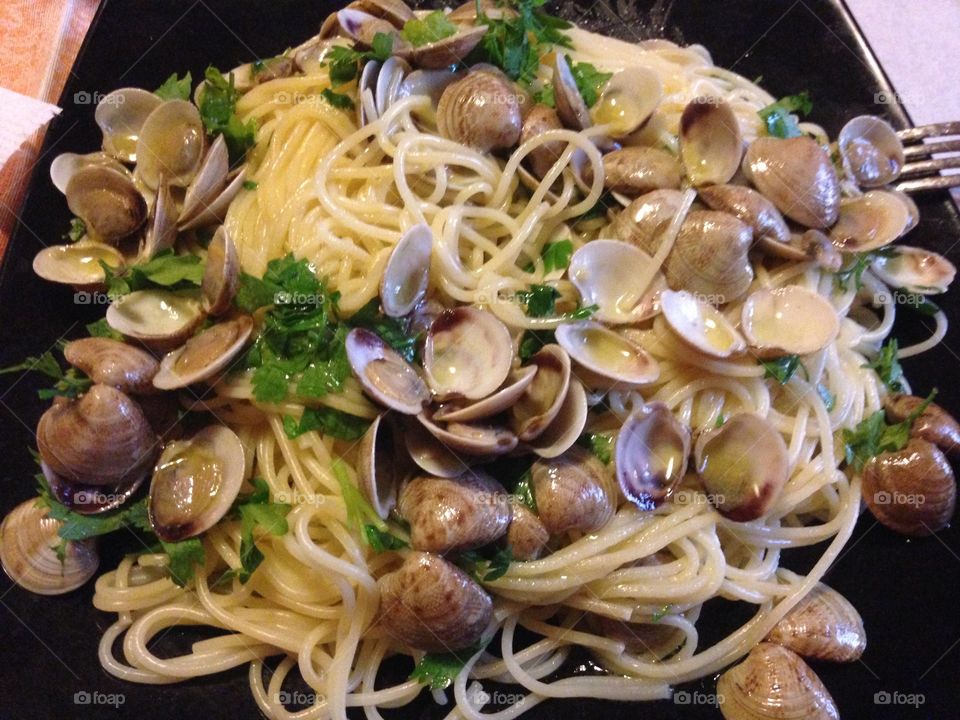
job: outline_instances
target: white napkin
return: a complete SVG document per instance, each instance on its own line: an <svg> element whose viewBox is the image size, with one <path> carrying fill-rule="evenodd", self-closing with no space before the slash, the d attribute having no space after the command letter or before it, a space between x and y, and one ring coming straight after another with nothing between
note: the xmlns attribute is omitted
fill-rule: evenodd
<svg viewBox="0 0 960 720"><path fill-rule="evenodd" d="M0 121L0 168L19 149L21 145L39 129L62 111L58 107L0 87L0 105L3 109L3 115Z"/></svg>

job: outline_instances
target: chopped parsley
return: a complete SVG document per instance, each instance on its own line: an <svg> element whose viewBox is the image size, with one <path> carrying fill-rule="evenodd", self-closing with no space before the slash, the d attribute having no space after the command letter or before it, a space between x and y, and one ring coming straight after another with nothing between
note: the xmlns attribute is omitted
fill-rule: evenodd
<svg viewBox="0 0 960 720"><path fill-rule="evenodd" d="M258 182L251 180L246 180L241 184L244 190L252 191L258 189Z"/></svg>
<svg viewBox="0 0 960 720"><path fill-rule="evenodd" d="M186 101L190 99L192 84L192 76L189 71L180 79L176 73L171 74L159 88L153 92L163 100L181 100Z"/></svg>
<svg viewBox="0 0 960 720"><path fill-rule="evenodd" d="M553 286L538 284L529 285L528 290L517 293L518 300L525 305L525 312L530 317L556 317L556 301L561 295ZM555 342L555 336L553 330L526 330L521 339L519 349L519 357L523 361L528 359L545 345ZM584 320L592 316L599 308L595 304L590 306L578 307L574 310L560 315L559 319L564 322Z"/></svg>
<svg viewBox="0 0 960 720"><path fill-rule="evenodd" d="M497 548L492 545L482 550L474 550L461 552L457 559L457 564L466 572L479 582L492 582L506 574L513 559L512 550L509 546L502 548Z"/></svg>
<svg viewBox="0 0 960 720"><path fill-rule="evenodd" d="M85 374L74 368L63 369L52 352L48 350L39 356L30 356L20 363L1 369L0 374L8 374L16 372L37 372L55 381L52 387L38 390L38 397L45 400L60 396L74 399L84 394L91 387L92 382Z"/></svg>
<svg viewBox="0 0 960 720"><path fill-rule="evenodd" d="M199 256L188 254L176 255L173 249L166 249L157 253L152 259L117 270L100 261L105 274L105 282L111 299L135 291L153 288L161 288L173 291L194 289L201 285L204 271L204 266Z"/></svg>
<svg viewBox="0 0 960 720"><path fill-rule="evenodd" d="M212 136L223 135L229 151L231 163L241 162L245 157L248 150L255 146L257 123L252 119L244 123L236 113L236 105L241 93L236 89L232 72L226 78L216 67L210 66L205 70L205 85L199 104L200 115L208 134Z"/></svg>
<svg viewBox="0 0 960 720"><path fill-rule="evenodd" d="M406 541L387 530L382 530L375 525L369 523L364 525L363 530L364 539L374 552L379 553L398 550L408 547L409 545Z"/></svg>
<svg viewBox="0 0 960 720"><path fill-rule="evenodd" d="M905 447L909 439L913 423L926 409L938 392L934 389L930 394L904 421L891 425L886 422L885 410L878 410L863 420L853 429L843 429L842 438L845 445L845 455L846 463L859 473L869 460L884 452L895 452Z"/></svg>
<svg viewBox="0 0 960 720"><path fill-rule="evenodd" d="M569 22L548 14L541 9L546 0L512 0L503 4L516 10L515 17L505 13L499 18L492 18L481 11L476 20L476 25L486 25L488 29L476 51L471 56L472 60L489 62L502 69L510 78L528 86L535 79L541 58L554 46L571 47L570 38L562 31L571 27Z"/></svg>
<svg viewBox="0 0 960 720"><path fill-rule="evenodd" d="M375 553L379 553L391 550L398 550L408 546L407 541L391 532L391 528L377 513L350 478L342 459L336 459L333 464L333 471L341 490L341 495L345 505L348 526L361 531L362 537Z"/></svg>
<svg viewBox="0 0 960 720"><path fill-rule="evenodd" d="M77 242L86 235L86 227L84 221L78 217L73 217L70 222L68 231L64 234L63 238L71 242Z"/></svg>
<svg viewBox="0 0 960 720"><path fill-rule="evenodd" d="M788 355L768 361L760 361L761 366L764 368L764 378L773 378L781 385L787 384L797 371L802 369L806 376L807 372L798 355Z"/></svg>
<svg viewBox="0 0 960 720"><path fill-rule="evenodd" d="M321 91L321 96L332 106L338 109L351 110L354 108L354 102L348 95L344 94L338 93L329 88L326 88Z"/></svg>
<svg viewBox="0 0 960 720"><path fill-rule="evenodd" d="M105 318L101 318L92 323L86 325L86 330L91 337L100 337L123 341L123 335L110 327Z"/></svg>
<svg viewBox="0 0 960 720"><path fill-rule="evenodd" d="M799 137L804 133L799 129L797 113L808 115L813 110L813 104L808 92L804 91L798 94L784 97L759 111L759 115L764 122L768 133L771 136L785 139Z"/></svg>
<svg viewBox="0 0 960 720"><path fill-rule="evenodd" d="M293 439L308 431L317 431L324 435L348 441L356 440L363 436L370 425L370 421L327 406L316 408L305 408L299 422L286 415L283 421L284 429L288 437Z"/></svg>
<svg viewBox="0 0 960 720"><path fill-rule="evenodd" d="M586 62L578 63L565 56L581 96L588 107L594 106L598 100L601 92L608 80L612 77L612 73L602 72L593 65ZM541 89L534 93L534 101L555 108L555 88L547 82Z"/></svg>
<svg viewBox="0 0 960 720"><path fill-rule="evenodd" d="M239 497L235 502L231 513L241 521L241 537L240 554L241 566L235 574L244 584L265 558L256 545L254 532L258 526L273 536L281 536L289 532L286 517L291 508L290 504L271 502L269 498L269 487L265 481L260 478L255 478L250 481L254 487L253 492Z"/></svg>
<svg viewBox="0 0 960 720"><path fill-rule="evenodd" d="M613 436L609 433L599 432L597 433L585 433L578 439L578 444L590 450L600 461L606 465L610 464L612 458Z"/></svg>
<svg viewBox="0 0 960 720"><path fill-rule="evenodd" d="M368 329L376 334L409 362L413 362L416 357L419 335L410 333L406 322L397 318L392 318L381 313L378 300L374 299L365 305L346 321L350 326Z"/></svg>
<svg viewBox="0 0 960 720"><path fill-rule="evenodd" d="M468 661L484 649L489 641L481 641L476 644L462 650L446 653L426 653L416 665L409 678L422 684L427 685L433 690L442 690L451 685Z"/></svg>
<svg viewBox="0 0 960 720"><path fill-rule="evenodd" d="M160 546L168 558L168 569L172 582L181 587L185 587L194 577L196 566L204 566L206 557L203 544L199 537L195 537L176 542L159 541Z"/></svg>
<svg viewBox="0 0 960 720"><path fill-rule="evenodd" d="M457 31L457 26L447 18L444 12L437 10L421 18L414 17L406 22L400 33L403 38L415 47L419 47L454 35Z"/></svg>
<svg viewBox="0 0 960 720"><path fill-rule="evenodd" d="M368 60L384 61L392 55L393 43L393 36L385 33L376 33L373 41L371 50L360 51L348 46L335 46L331 47L322 65L328 68L330 80L333 86L337 87L352 81L358 76L360 66Z"/></svg>
<svg viewBox="0 0 960 720"><path fill-rule="evenodd" d="M902 367L898 359L898 342L895 338L891 338L888 343L882 346L877 356L861 367L873 369L883 384L892 392L902 392L904 388L902 382L904 375Z"/></svg>
<svg viewBox="0 0 960 720"><path fill-rule="evenodd" d="M569 266L570 260L574 250L572 241L568 239L564 239L556 242L546 243L542 249L540 257L543 263L544 271L546 273L565 269ZM535 264L531 263L524 269L528 272L533 272Z"/></svg>
<svg viewBox="0 0 960 720"><path fill-rule="evenodd" d="M519 502L535 513L537 512L537 506L533 489L531 472L528 468L520 477L517 481L513 490L513 494Z"/></svg>

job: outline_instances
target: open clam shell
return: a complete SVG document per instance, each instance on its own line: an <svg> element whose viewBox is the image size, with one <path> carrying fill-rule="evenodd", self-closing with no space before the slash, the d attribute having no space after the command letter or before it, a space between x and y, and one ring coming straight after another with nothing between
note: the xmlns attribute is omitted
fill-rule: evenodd
<svg viewBox="0 0 960 720"><path fill-rule="evenodd" d="M680 137L681 157L688 176L695 187L727 183L737 173L743 154L743 141L737 117L728 103L720 97L697 97L687 104L680 118Z"/></svg>
<svg viewBox="0 0 960 720"><path fill-rule="evenodd" d="M772 289L765 288L754 292L744 302L741 313L741 329L745 338L761 357L774 357L792 354L804 355L818 351L830 343L839 331L839 319L833 305L819 294L798 286L793 285Z"/></svg>
<svg viewBox="0 0 960 720"><path fill-rule="evenodd" d="M618 239L636 246L647 253L655 253L659 244L658 237L668 226L679 212L683 202L683 193L673 189L652 191L633 200L625 209L618 213L612 225L613 233Z"/></svg>
<svg viewBox="0 0 960 720"><path fill-rule="evenodd" d="M592 113L594 123L607 126L607 133L614 138L623 138L634 132L649 119L658 106L663 96L663 87L658 75L649 69L635 66L623 69L613 74L604 87Z"/></svg>
<svg viewBox="0 0 960 720"><path fill-rule="evenodd" d="M151 289L132 292L113 301L107 309L106 319L110 327L127 337L140 341L154 350L167 350L178 345L191 335L203 319L203 314L199 300L195 297L164 290Z"/></svg>
<svg viewBox="0 0 960 720"><path fill-rule="evenodd" d="M140 348L110 338L88 337L71 341L63 349L64 359L74 367L82 371L95 383L112 386L122 392L135 394L150 393L153 389L152 381L160 366L153 356Z"/></svg>
<svg viewBox="0 0 960 720"><path fill-rule="evenodd" d="M148 504L148 513L152 527L159 538L167 542L177 542L200 534L214 525L227 513L239 493L245 477L244 448L238 436L227 427L217 425L206 427L187 440L171 442L166 446L157 463L151 482Z"/></svg>
<svg viewBox="0 0 960 720"><path fill-rule="evenodd" d="M149 474L149 468L144 468L140 476L119 484L103 486L69 482L52 471L47 464L41 461L41 469L53 497L68 509L82 515L94 515L114 510L123 505L141 486Z"/></svg>
<svg viewBox="0 0 960 720"><path fill-rule="evenodd" d="M159 370L153 378L153 385L159 390L168 390L186 387L192 384L210 379L224 371L243 349L253 330L253 320L250 316L242 315L233 319L215 324L192 337L180 348L169 353L161 361Z"/></svg>
<svg viewBox="0 0 960 720"><path fill-rule="evenodd" d="M433 236L429 227L421 223L404 233L394 248L386 265L380 284L380 296L383 313L391 317L401 317L409 314L424 297L428 288L430 271L430 261L433 244Z"/></svg>
<svg viewBox="0 0 960 720"><path fill-rule="evenodd" d="M946 292L956 276L956 268L948 259L937 253L924 248L902 245L898 245L894 254L875 256L871 264L871 270L884 282L892 288L901 288L908 292L923 294L936 294Z"/></svg>
<svg viewBox="0 0 960 720"><path fill-rule="evenodd" d="M690 431L678 421L663 403L650 403L630 415L621 427L616 443L615 462L619 486L625 497L642 510L653 510L667 499L686 473L691 444Z"/></svg>
<svg viewBox="0 0 960 720"><path fill-rule="evenodd" d="M893 128L884 120L876 116L864 115L851 119L841 130L837 139L837 146L843 160L845 169L861 187L868 188L878 187L892 183L898 178L905 162L903 145Z"/></svg>
<svg viewBox="0 0 960 720"><path fill-rule="evenodd" d="M398 490L402 477L400 468L396 460L398 440L395 434L395 426L387 414L380 414L374 420L361 440L358 449L357 471L358 475L358 486L380 518L386 519L396 505Z"/></svg>
<svg viewBox="0 0 960 720"><path fill-rule="evenodd" d="M50 164L50 177L54 185L64 195L70 180L76 172L86 167L95 166L103 166L129 176L129 172L126 167L112 157L103 152L98 152L83 154L69 152L58 155Z"/></svg>
<svg viewBox="0 0 960 720"><path fill-rule="evenodd" d="M577 84L565 55L561 52L555 52L553 66L553 85L557 113L566 128L579 131L591 127L592 121L589 110L578 88Z"/></svg>
<svg viewBox="0 0 960 720"><path fill-rule="evenodd" d="M537 372L537 365L528 365L511 372L503 386L495 392L483 399L471 404L463 405L454 402L442 405L436 409L432 416L434 420L446 422L470 422L494 416L509 409L520 397L533 380Z"/></svg>
<svg viewBox="0 0 960 720"><path fill-rule="evenodd" d="M728 213L736 217L753 229L754 239L758 241L766 239L776 243L789 243L791 235L789 228L782 215L770 201L758 192L745 186L723 184L700 188L699 196L711 209Z"/></svg>
<svg viewBox="0 0 960 720"><path fill-rule="evenodd" d="M95 111L95 120L103 135L103 149L105 153L123 162L134 162L138 160L137 145L143 127L150 114L163 103L162 99L152 92L139 88L122 88L109 93L100 100Z"/></svg>
<svg viewBox="0 0 960 720"><path fill-rule="evenodd" d="M409 57L411 63L416 66L427 69L439 69L458 64L477 47L488 29L485 25L462 28L454 35L413 48L410 52Z"/></svg>
<svg viewBox="0 0 960 720"><path fill-rule="evenodd" d="M679 338L705 355L718 358L726 358L746 350L746 341L733 325L715 308L688 292L665 290L661 296L661 309L668 326Z"/></svg>
<svg viewBox="0 0 960 720"><path fill-rule="evenodd" d="M830 230L831 241L843 252L866 252L889 245L906 233L911 221L910 208L897 196L884 190L871 190L862 196L844 201L840 206L837 222Z"/></svg>
<svg viewBox="0 0 960 720"><path fill-rule="evenodd" d="M204 310L211 315L218 316L227 312L231 306L239 280L240 269L239 256L236 246L225 227L221 226L215 233L208 246L207 255L201 286L202 299Z"/></svg>
<svg viewBox="0 0 960 720"><path fill-rule="evenodd" d="M445 425L434 422L426 412L416 416L424 428L453 453L460 453L471 456L480 457L503 455L515 449L518 444L518 437L508 429L492 425L483 425L476 423L465 423L451 422Z"/></svg>
<svg viewBox="0 0 960 720"><path fill-rule="evenodd" d="M78 289L98 287L105 281L105 273L100 263L101 261L114 269L124 266L124 259L120 252L109 245L84 240L70 245L51 246L43 249L35 256L32 266L37 275L48 281L71 285Z"/></svg>
<svg viewBox="0 0 960 720"><path fill-rule="evenodd" d="M206 144L204 127L197 108L191 101L171 100L160 105L148 116L142 127L137 145L137 159L136 174L148 188L155 189L159 186L161 177L166 177L172 186L187 187L195 177L202 163Z"/></svg>
<svg viewBox="0 0 960 720"><path fill-rule="evenodd" d="M598 306L594 316L597 320L613 324L628 324L640 322L656 314L658 310L658 297L665 284L662 275L657 272L648 288L637 288L636 278L649 275L652 259L647 253L631 244L617 240L597 239L585 244L572 255L568 271L568 276L581 295L584 304Z"/></svg>
<svg viewBox="0 0 960 720"><path fill-rule="evenodd" d="M639 196L658 189L678 189L681 183L681 168L674 156L663 150L648 147L632 146L606 153L603 157L604 187L608 190L631 197ZM584 180L588 183L592 182L592 173L588 165L584 173Z"/></svg>
<svg viewBox="0 0 960 720"><path fill-rule="evenodd" d="M482 399L500 387L510 370L513 358L512 342L508 328L490 312L467 306L443 311L433 322L427 334L423 356L423 365L429 386L440 399L453 398Z"/></svg>
<svg viewBox="0 0 960 720"><path fill-rule="evenodd" d="M607 390L617 387L627 388L636 387L653 382L659 377L660 369L655 359L641 347L627 338L612 331L600 324L591 320L578 323L566 323L557 328L555 333L558 344L567 352L574 364L576 377L592 390Z"/></svg>
<svg viewBox="0 0 960 720"><path fill-rule="evenodd" d="M420 413L430 398L430 392L423 380L415 369L374 332L360 328L352 329L346 339L346 352L353 372L366 392L378 403L404 414L413 415Z"/></svg>
<svg viewBox="0 0 960 720"><path fill-rule="evenodd" d="M139 261L144 262L152 258L160 251L174 246L177 236L177 207L170 191L169 184L164 178L158 189L149 218L149 225L140 246L138 256Z"/></svg>
<svg viewBox="0 0 960 720"><path fill-rule="evenodd" d="M531 363L537 366L538 370L531 383L510 410L511 425L520 440L527 442L533 440L546 430L559 413L569 388L571 372L570 358L559 345L550 344L545 346L531 357Z"/></svg>
<svg viewBox="0 0 960 720"><path fill-rule="evenodd" d="M578 380L571 378L568 390L556 416L542 433L527 444L539 457L548 458L558 457L572 447L577 441L582 433L588 418L588 403L585 389Z"/></svg>
<svg viewBox="0 0 960 720"><path fill-rule="evenodd" d="M459 476L470 467L468 461L473 457L462 457L449 448L435 436L420 422L414 422L404 425L403 438L405 447L412 461L424 471L434 476L447 478Z"/></svg>
<svg viewBox="0 0 960 720"><path fill-rule="evenodd" d="M85 223L88 232L93 238L113 243L134 233L142 227L147 217L147 207L146 202L129 175L105 165L89 165L76 171L69 180L65 193L69 209Z"/></svg>

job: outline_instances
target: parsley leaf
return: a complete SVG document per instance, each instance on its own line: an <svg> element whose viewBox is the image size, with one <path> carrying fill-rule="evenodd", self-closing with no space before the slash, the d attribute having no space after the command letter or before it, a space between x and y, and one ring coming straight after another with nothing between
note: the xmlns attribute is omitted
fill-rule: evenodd
<svg viewBox="0 0 960 720"><path fill-rule="evenodd" d="M386 61L392 54L393 36L385 33L376 33L372 45L372 49L367 51L360 51L348 46L332 46L321 65L328 68L331 83L335 87L345 84L353 80L358 76L360 66L368 60Z"/></svg>
<svg viewBox="0 0 960 720"><path fill-rule="evenodd" d="M544 272L548 273L557 270L566 269L569 265L571 257L573 253L573 244L571 240L566 239L555 242L546 244L541 251L541 257L543 261L544 268Z"/></svg>
<svg viewBox="0 0 960 720"><path fill-rule="evenodd" d="M51 351L47 351L39 356L29 356L22 363L0 369L0 375L18 372L38 372L55 381L53 387L38 390L38 396L44 400L59 396L71 398L76 398L85 393L92 386L92 381L80 371L71 367L64 371Z"/></svg>
<svg viewBox="0 0 960 720"><path fill-rule="evenodd" d="M421 18L413 18L407 21L400 32L401 36L415 47L419 47L454 35L457 31L457 26L447 18L444 12L437 10Z"/></svg>
<svg viewBox="0 0 960 720"><path fill-rule="evenodd" d="M808 92L804 91L796 95L784 97L759 111L759 115L764 122L769 135L785 139L798 137L803 134L799 128L796 112L807 116L813 109L813 104Z"/></svg>
<svg viewBox="0 0 960 720"><path fill-rule="evenodd" d="M785 356L769 361L759 361L764 369L764 378L775 378L779 384L783 385L787 384L797 371L803 369L804 375L808 375L806 369L802 364L799 356L794 354Z"/></svg>
<svg viewBox="0 0 960 720"><path fill-rule="evenodd" d="M610 433L586 433L579 438L578 444L588 449L602 462L608 466L611 461L612 455L613 437Z"/></svg>
<svg viewBox="0 0 960 720"><path fill-rule="evenodd" d="M199 256L190 254L176 255L173 249L165 249L156 254L153 258L143 263L136 264L117 270L100 261L104 271L108 294L113 298L140 290L159 287L174 291L199 287L202 282L204 266Z"/></svg>
<svg viewBox="0 0 960 720"><path fill-rule="evenodd" d="M846 463L859 473L870 459L884 452L895 452L906 446L914 421L925 411L938 392L934 389L923 403L919 404L903 422L891 425L887 424L885 411L881 409L872 414L859 423L854 429L843 429L842 438L845 444L845 455Z"/></svg>
<svg viewBox="0 0 960 720"><path fill-rule="evenodd" d="M545 105L552 108L556 106L554 90L553 85L549 83L545 83L542 87L534 93L534 102L536 103Z"/></svg>
<svg viewBox="0 0 960 720"><path fill-rule="evenodd" d="M533 488L531 471L528 468L518 479L513 489L513 493L520 502L533 512L537 513L537 506Z"/></svg>
<svg viewBox="0 0 960 720"><path fill-rule="evenodd" d="M902 392L904 388L902 382L904 375L902 367L898 359L898 341L892 337L889 342L881 348L877 356L871 361L861 367L873 369L884 384L891 392Z"/></svg>
<svg viewBox="0 0 960 720"><path fill-rule="evenodd" d="M124 340L122 334L110 327L105 318L102 318L92 323L86 325L86 330L91 337L100 337L114 339L120 341Z"/></svg>
<svg viewBox="0 0 960 720"><path fill-rule="evenodd" d="M257 122L252 119L245 123L236 115L236 104L240 94L235 85L232 73L226 78L216 67L210 66L205 70L205 83L199 105L200 115L208 134L214 136L222 134L228 147L231 163L237 163L244 159L248 150L255 145L256 140Z"/></svg>
<svg viewBox="0 0 960 720"><path fill-rule="evenodd" d="M318 408L306 408L298 423L290 417L284 417L284 428L287 435L292 439L297 437L308 431L319 431L321 434L348 441L356 440L363 436L372 421L325 406Z"/></svg>
<svg viewBox="0 0 960 720"><path fill-rule="evenodd" d="M351 110L355 107L353 101L348 95L344 94L338 93L329 88L326 88L321 91L321 96L332 106L339 109L347 110Z"/></svg>
<svg viewBox="0 0 960 720"><path fill-rule="evenodd" d="M171 74L159 88L153 92L163 100L189 100L192 87L192 74L188 71L181 80L176 73Z"/></svg>
<svg viewBox="0 0 960 720"><path fill-rule="evenodd" d="M70 222L68 231L64 234L63 238L71 242L76 242L83 238L86 233L86 227L84 221L78 217L73 217Z"/></svg>
<svg viewBox="0 0 960 720"><path fill-rule="evenodd" d="M550 330L526 330L521 338L518 351L518 355L521 361L526 361L547 344L551 344L556 342L555 333Z"/></svg>
<svg viewBox="0 0 960 720"><path fill-rule="evenodd" d="M363 526L363 536L369 546L377 553L398 550L409 547L409 544L401 538L386 530L382 530L375 525L368 523Z"/></svg>
<svg viewBox="0 0 960 720"><path fill-rule="evenodd" d="M505 13L500 18L491 18L481 11L476 20L476 25L485 25L489 28L474 54L477 60L489 62L499 67L512 79L528 86L535 78L542 57L555 45L571 47L571 40L562 31L572 26L564 20L551 16L540 9L546 0L517 0L503 4L516 10L516 16Z"/></svg>
<svg viewBox="0 0 960 720"><path fill-rule="evenodd" d="M556 300L560 298L560 292L551 286L539 284L529 285L529 290L518 293L518 297L526 307L526 314L530 317L546 317L554 314Z"/></svg>
<svg viewBox="0 0 960 720"><path fill-rule="evenodd" d="M433 690L441 690L447 688L455 679L469 660L484 649L488 641L481 641L474 645L458 651L446 653L428 653L423 656L410 674L409 678L422 684L427 685Z"/></svg>
<svg viewBox="0 0 960 720"><path fill-rule="evenodd" d="M196 565L203 566L205 562L205 551L201 540L197 536L181 541L170 543L161 540L160 544L164 552L168 555L169 561L168 568L172 582L181 587L186 586L194 577Z"/></svg>
<svg viewBox="0 0 960 720"><path fill-rule="evenodd" d="M409 362L413 362L416 357L419 335L410 333L405 323L401 319L388 317L380 312L378 299L374 298L365 305L346 321L350 326L368 329L376 334Z"/></svg>
<svg viewBox="0 0 960 720"><path fill-rule="evenodd" d="M264 558L262 553L255 544L254 531L258 526L275 536L281 536L289 532L286 517L292 507L288 504L269 502L269 487L265 481L260 478L255 478L251 481L254 487L254 492L237 499L235 510L239 515L241 522L241 540L240 553L241 567L236 574L242 583L247 582Z"/></svg>
<svg viewBox="0 0 960 720"><path fill-rule="evenodd" d="M241 184L244 190L252 191L258 189L258 182L251 180L246 180Z"/></svg>
<svg viewBox="0 0 960 720"><path fill-rule="evenodd" d="M599 97L600 92L608 80L612 77L612 73L602 72L593 65L586 62L579 63L573 62L567 56L567 61L580 93L588 107L595 105Z"/></svg>
<svg viewBox="0 0 960 720"><path fill-rule="evenodd" d="M347 523L351 528L360 529L364 524L369 524L382 531L386 531L389 526L382 520L351 479L342 460L338 458L332 463L332 469L340 487L342 498L346 507Z"/></svg>
<svg viewBox="0 0 960 720"><path fill-rule="evenodd" d="M862 275L868 269L874 258L873 252L855 253L851 262L839 270L835 275L837 285L840 290L848 290L852 282L853 288L858 291L863 287Z"/></svg>

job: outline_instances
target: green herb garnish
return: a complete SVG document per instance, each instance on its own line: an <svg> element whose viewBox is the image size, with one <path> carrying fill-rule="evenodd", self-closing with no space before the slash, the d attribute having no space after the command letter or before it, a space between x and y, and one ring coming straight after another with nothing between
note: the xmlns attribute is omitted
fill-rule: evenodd
<svg viewBox="0 0 960 720"><path fill-rule="evenodd" d="M299 422L288 416L284 417L283 425L286 433L289 438L293 439L308 431L317 431L324 435L348 441L356 440L363 436L370 425L370 420L358 417L330 407L323 406L318 408L305 408Z"/></svg>
<svg viewBox="0 0 960 720"><path fill-rule="evenodd" d="M86 226L83 220L78 217L73 217L70 222L69 229L64 235L64 239L75 243L85 236L86 232Z"/></svg>
<svg viewBox="0 0 960 720"><path fill-rule="evenodd" d="M457 26L447 18L444 12L438 10L430 13L422 18L414 18L406 22L400 33L403 38L415 47L419 47L454 35L457 31Z"/></svg>
<svg viewBox="0 0 960 720"><path fill-rule="evenodd" d="M195 289L201 285L204 271L204 266L199 256L188 254L176 255L173 249L166 249L157 253L152 259L117 270L100 261L105 274L105 282L111 299L136 291L153 288L159 288L174 291Z"/></svg>
<svg viewBox="0 0 960 720"><path fill-rule="evenodd" d="M803 134L799 127L796 113L807 115L812 112L813 104L808 92L804 91L796 95L786 96L762 109L758 113L765 123L768 134L772 136L786 139L798 137Z"/></svg>
<svg viewBox="0 0 960 720"><path fill-rule="evenodd" d="M348 110L354 109L354 102L348 95L344 94L338 93L329 88L326 88L321 91L321 96L332 106L339 109Z"/></svg>
<svg viewBox="0 0 960 720"><path fill-rule="evenodd" d="M481 641L473 646L455 652L445 653L428 653L423 656L410 674L409 678L422 684L427 685L433 690L441 690L446 688L453 682L469 660L485 648L488 641Z"/></svg>
<svg viewBox="0 0 960 720"><path fill-rule="evenodd" d="M519 0L504 3L504 7L510 7L516 10L516 16L509 16L505 12L501 18L491 18L480 10L476 25L486 25L488 29L474 55L476 60L489 62L500 68L512 79L528 86L535 78L542 57L554 46L571 47L571 40L562 31L572 26L566 21L550 15L541 10L546 0Z"/></svg>
<svg viewBox="0 0 960 720"><path fill-rule="evenodd" d="M185 101L189 100L192 88L192 74L189 71L180 79L176 73L171 74L159 88L153 92L163 100L181 100Z"/></svg>
<svg viewBox="0 0 960 720"><path fill-rule="evenodd" d="M331 47L322 65L327 67L332 85L337 87L353 80L358 76L360 66L368 60L384 61L392 55L393 41L393 36L385 33L376 33L370 51L360 51L348 46L335 46Z"/></svg>
<svg viewBox="0 0 960 720"><path fill-rule="evenodd" d="M928 396L904 421L891 425L886 422L885 410L878 410L863 420L853 429L843 429L842 436L845 447L845 458L847 464L853 467L856 472L860 472L869 460L884 452L895 452L905 447L908 442L913 423L926 409L937 394L936 388Z"/></svg>
<svg viewBox="0 0 960 720"><path fill-rule="evenodd" d="M891 338L888 343L882 346L877 356L861 367L873 369L883 384L892 392L902 392L904 388L902 381L904 375L903 370L898 358L898 342L896 338Z"/></svg>
<svg viewBox="0 0 960 720"><path fill-rule="evenodd" d="M22 362L15 365L0 369L0 375L18 372L37 372L55 381L52 387L38 390L38 397L45 400L60 396L74 399L84 394L91 387L92 382L85 374L74 368L63 369L51 351L47 351L39 356L30 356L26 358Z"/></svg>
<svg viewBox="0 0 960 720"><path fill-rule="evenodd" d="M606 465L610 463L612 458L613 438L610 433L597 432L599 433L585 433L579 437L578 444L590 450L600 461Z"/></svg>
<svg viewBox="0 0 960 720"><path fill-rule="evenodd" d="M235 88L232 72L227 78L216 68L210 65L205 72L205 83L199 105L200 115L208 134L212 136L223 135L229 151L231 163L238 163L244 159L248 150L255 145L256 140L257 122L252 119L244 123L236 113L236 105L241 93Z"/></svg>
<svg viewBox="0 0 960 720"><path fill-rule="evenodd" d="M807 374L806 368L802 364L799 355L787 355L770 361L760 361L761 366L764 368L764 378L771 378L776 379L779 384L784 385L788 383L798 370L802 369L805 375Z"/></svg>

